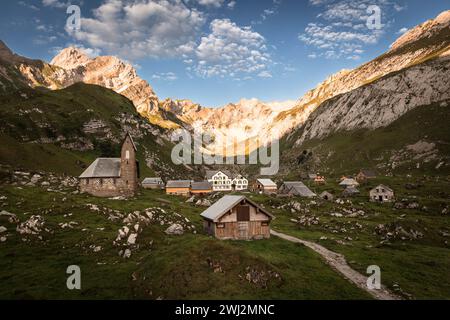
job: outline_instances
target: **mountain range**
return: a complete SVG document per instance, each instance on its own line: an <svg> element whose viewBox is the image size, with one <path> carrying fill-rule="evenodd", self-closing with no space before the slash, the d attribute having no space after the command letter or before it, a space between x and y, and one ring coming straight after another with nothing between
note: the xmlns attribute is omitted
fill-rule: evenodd
<svg viewBox="0 0 450 320"><path fill-rule="evenodd" d="M152 126L165 134L160 135L165 140L173 129L183 127L191 130L199 126L208 131L212 131L223 138L214 139L206 149L213 153L221 153L223 139L234 140L238 145L259 137L261 143L269 143L274 139L281 139L285 145L300 147L312 139L324 139L336 133L363 129L374 130L387 127L417 107L439 104L446 105L449 99L450 85L449 69L450 65L450 11L445 11L438 16L408 31L392 44L387 52L353 70L343 70L331 76L296 101L265 103L256 99L244 100L218 108L206 108L188 100L160 100L148 82L140 78L132 65L112 56L90 57L81 50L73 47L64 49L49 63L17 56L0 40L0 91L5 93L24 88L44 88L52 90L64 89L79 83L95 85L110 89L130 100L139 114L148 120Z"/></svg>

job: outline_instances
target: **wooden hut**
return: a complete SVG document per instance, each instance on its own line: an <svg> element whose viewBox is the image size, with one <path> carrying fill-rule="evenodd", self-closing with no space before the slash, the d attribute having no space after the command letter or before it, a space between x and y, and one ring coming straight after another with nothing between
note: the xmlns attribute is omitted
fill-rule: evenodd
<svg viewBox="0 0 450 320"><path fill-rule="evenodd" d="M392 189L387 186L381 184L375 188L370 191L370 201L375 202L392 202L394 199L394 192Z"/></svg>
<svg viewBox="0 0 450 320"><path fill-rule="evenodd" d="M222 198L215 203L201 214L204 220L204 229L210 235L222 240L254 240L270 238L270 224L274 217L272 214L244 196L228 195Z"/></svg>
<svg viewBox="0 0 450 320"><path fill-rule="evenodd" d="M191 183L193 183L189 180L178 180L176 181L168 181L166 185L166 192L167 194L176 195L189 196L190 194Z"/></svg>
<svg viewBox="0 0 450 320"><path fill-rule="evenodd" d="M258 179L253 183L252 190L254 192L268 194L276 194L277 192L277 184L273 181L270 179Z"/></svg>
<svg viewBox="0 0 450 320"><path fill-rule="evenodd" d="M356 176L356 180L360 182L364 182L370 179L374 179L377 177L375 172L371 170L362 169Z"/></svg>
<svg viewBox="0 0 450 320"><path fill-rule="evenodd" d="M213 192L213 188L212 183L211 183L207 181L202 181L204 182L192 182L191 185L191 191L190 191L192 195L205 195L210 193Z"/></svg>
<svg viewBox="0 0 450 320"><path fill-rule="evenodd" d="M326 191L325 191L320 194L320 198L321 198L328 201L332 201L334 198L334 196L330 193Z"/></svg>
<svg viewBox="0 0 450 320"><path fill-rule="evenodd" d="M161 190L159 189L164 189L165 186L163 181L161 178L157 177L153 177L151 178L145 178L142 182L142 187L145 189L156 189Z"/></svg>
<svg viewBox="0 0 450 320"><path fill-rule="evenodd" d="M284 182L278 191L280 193L278 194L293 196L297 196L311 198L316 196L316 194L309 189L303 182L299 181L294 181L292 182Z"/></svg>

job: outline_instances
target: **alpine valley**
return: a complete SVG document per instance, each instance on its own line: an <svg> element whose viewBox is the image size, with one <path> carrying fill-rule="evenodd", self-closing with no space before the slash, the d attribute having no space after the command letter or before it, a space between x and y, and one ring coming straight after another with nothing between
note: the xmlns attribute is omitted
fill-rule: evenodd
<svg viewBox="0 0 450 320"><path fill-rule="evenodd" d="M379 297L397 299L450 299L450 243L450 10L402 34L383 54L353 70L343 70L329 77L296 101L270 102L246 99L217 108L205 107L186 99L160 99L149 83L141 78L131 64L113 56L90 56L76 46L63 49L49 62L19 56L0 39L0 267L0 298L9 299L290 299L370 299ZM272 179L280 185L283 181L303 181L317 196L325 191L335 195L335 200L280 197L248 192L247 197L262 206L259 210L270 210L276 218L272 223L273 230L289 235L261 241L217 241L203 232L202 212L220 198L221 193L187 199L168 195L160 190L142 190L132 199L94 197L78 192L78 176L97 158L111 158L120 154L121 143L128 132L135 140L141 177L160 177L164 180L204 180L206 169L226 169L245 176L251 181L259 178L259 166L237 165L223 167L174 164L170 156L174 146L170 136L178 127L193 131L196 127L215 132L218 136L235 138L237 146L258 139L260 144L280 140L280 171ZM342 176L353 177L364 168L376 172L377 178L361 183L360 194L350 199L344 199L339 183ZM371 265L381 265L383 289L379 295L362 288L360 278ZM65 268L72 264L83 265L83 292L67 291ZM396 201L390 204L372 203L367 196L379 184L395 189ZM221 154L223 140L216 139L204 148L206 153ZM317 184L309 178L317 173L326 177L327 183ZM179 237L167 231L174 225L185 233ZM121 236L123 232L137 235L130 240ZM350 275L342 276L342 270L351 270ZM256 149L246 148L244 153L251 154Z"/></svg>

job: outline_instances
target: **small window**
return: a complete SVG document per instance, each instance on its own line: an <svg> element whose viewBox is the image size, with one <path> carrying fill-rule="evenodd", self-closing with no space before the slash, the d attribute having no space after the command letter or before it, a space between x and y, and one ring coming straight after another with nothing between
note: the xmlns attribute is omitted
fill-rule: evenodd
<svg viewBox="0 0 450 320"><path fill-rule="evenodd" d="M128 149L126 152L126 159L129 160L130 158L130 153Z"/></svg>
<svg viewBox="0 0 450 320"><path fill-rule="evenodd" d="M217 223L216 226L218 229L224 229L225 228L225 224L223 223Z"/></svg>
<svg viewBox="0 0 450 320"><path fill-rule="evenodd" d="M261 226L269 226L269 222L263 222L262 221Z"/></svg>

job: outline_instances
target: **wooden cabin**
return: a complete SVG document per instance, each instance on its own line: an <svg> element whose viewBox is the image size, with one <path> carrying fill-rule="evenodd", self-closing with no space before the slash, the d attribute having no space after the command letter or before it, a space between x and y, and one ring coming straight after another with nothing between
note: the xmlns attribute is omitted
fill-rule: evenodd
<svg viewBox="0 0 450 320"><path fill-rule="evenodd" d="M355 179L349 178L347 178L343 180L339 185L345 188L352 187L356 188L357 187L360 185Z"/></svg>
<svg viewBox="0 0 450 320"><path fill-rule="evenodd" d="M172 195L190 196L191 181L189 180L178 180L174 181L168 181L166 185L166 193Z"/></svg>
<svg viewBox="0 0 450 320"><path fill-rule="evenodd" d="M254 192L268 194L276 194L277 192L277 184L273 181L270 179L258 179L253 183L252 187L252 191Z"/></svg>
<svg viewBox="0 0 450 320"><path fill-rule="evenodd" d="M370 191L370 201L375 202L392 202L394 199L394 192L392 189L387 186L383 185L380 185Z"/></svg>
<svg viewBox="0 0 450 320"><path fill-rule="evenodd" d="M314 183L320 185L322 185L326 183L326 180L324 176L319 175L318 174L314 180Z"/></svg>
<svg viewBox="0 0 450 320"><path fill-rule="evenodd" d="M280 195L297 196L311 198L316 196L316 194L309 189L303 182L299 181L293 181L289 182L284 182L281 186L278 191Z"/></svg>
<svg viewBox="0 0 450 320"><path fill-rule="evenodd" d="M204 220L204 229L210 235L222 240L257 240L270 238L270 224L274 217L272 214L244 196L228 195L222 198L215 203L201 214Z"/></svg>
<svg viewBox="0 0 450 320"><path fill-rule="evenodd" d="M375 172L371 170L362 169L356 176L356 180L359 182L364 182L371 179L375 179L377 177Z"/></svg>
<svg viewBox="0 0 450 320"><path fill-rule="evenodd" d="M165 186L163 181L161 178L157 177L154 177L150 178L145 178L142 182L142 187L145 189L155 189L159 190L164 189Z"/></svg>
<svg viewBox="0 0 450 320"><path fill-rule="evenodd" d="M349 186L342 192L342 196L345 197L352 197L360 194L360 191L355 187Z"/></svg>
<svg viewBox="0 0 450 320"><path fill-rule="evenodd" d="M332 201L334 198L334 196L330 193L326 191L325 191L320 194L320 198L324 199L322 200Z"/></svg>
<svg viewBox="0 0 450 320"><path fill-rule="evenodd" d="M202 181L204 182L192 182L191 185L191 189L190 191L192 195L205 195L213 192L213 188L212 183L211 183L207 181Z"/></svg>

